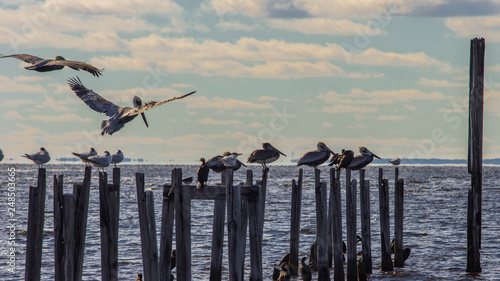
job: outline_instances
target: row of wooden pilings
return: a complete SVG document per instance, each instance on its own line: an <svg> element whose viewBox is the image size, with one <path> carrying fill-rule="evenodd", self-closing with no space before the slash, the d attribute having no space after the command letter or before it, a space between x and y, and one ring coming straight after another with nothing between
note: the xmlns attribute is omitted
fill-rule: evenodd
<svg viewBox="0 0 500 281"><path fill-rule="evenodd" d="M171 280L171 256L174 222L176 231L176 248L177 280L192 280L191 263L191 200L214 200L210 280L221 280L225 215L227 210L229 280L243 280L247 234L248 229L250 256L250 280L264 280L262 261L262 246L267 178L267 170L263 170L261 183L254 186L252 170L247 170L245 185L233 185L233 172L229 170L222 174L222 185L206 186L202 189L182 183L182 169L173 169L171 184L166 184L163 189L160 248L158 253L153 191L144 189L145 183L144 174L136 173L136 182L143 262L144 280ZM340 172L330 169L330 197L327 205L327 184L320 181L320 170L315 171L317 266L319 280L330 280L328 249L333 249L334 280L360 280L366 280L366 274L372 273L370 218L370 182L364 179L364 170L360 170L360 190L362 257L363 262L359 271L356 253L357 233L356 197L357 181L351 178L351 170L345 170L346 181L347 273L344 273L342 246L342 224ZM72 196L63 194L63 176L54 176L54 228L55 280L81 280L82 276L90 187L91 167L86 167L82 184L74 184ZM107 184L107 173L99 172L99 183L102 280L118 280L118 239L120 168L113 168L113 184ZM389 181L383 178L383 170L379 168L379 192L381 251L381 271L392 271L394 266L403 267L404 259L402 250L403 240L403 201L404 179L398 179L399 170L395 169L394 264L391 258L389 208ZM25 280L40 280L42 252L46 170L41 168L38 175L38 187L30 187ZM302 168L297 181L292 180L290 240L290 268L293 273L298 274L299 256L299 243L302 191Z"/></svg>

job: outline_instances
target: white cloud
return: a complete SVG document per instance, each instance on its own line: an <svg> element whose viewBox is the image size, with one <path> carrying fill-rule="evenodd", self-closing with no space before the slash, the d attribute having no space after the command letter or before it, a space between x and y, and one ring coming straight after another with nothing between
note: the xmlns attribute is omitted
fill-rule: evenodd
<svg viewBox="0 0 500 281"><path fill-rule="evenodd" d="M211 125L241 125L242 123L241 121L237 120L215 120L211 118L205 118L198 121L202 124Z"/></svg>
<svg viewBox="0 0 500 281"><path fill-rule="evenodd" d="M211 10L215 11L218 15L235 14L239 14L252 17L263 17L267 15L266 6L268 2L265 0L256 0L252 1L240 0L210 0L209 2L202 4L202 8L207 10Z"/></svg>
<svg viewBox="0 0 500 281"><path fill-rule="evenodd" d="M480 37L486 38L488 42L500 42L500 18L497 16L483 16L481 17L459 17L447 18L445 21L446 26L455 32L459 37L466 38L471 38Z"/></svg>
<svg viewBox="0 0 500 281"><path fill-rule="evenodd" d="M376 28L349 20L344 19L322 18L306 18L302 19L294 19L290 20L278 19L270 19L269 22L272 28L281 29L292 31L297 31L306 34L325 34L337 36L338 35L344 35L342 36L361 34L369 34L373 36L386 33L386 32Z"/></svg>
<svg viewBox="0 0 500 281"><path fill-rule="evenodd" d="M260 128L265 126L261 123L257 122L253 122L249 124L248 127L253 128Z"/></svg>
<svg viewBox="0 0 500 281"><path fill-rule="evenodd" d="M377 118L377 120L384 121L398 121L407 120L409 119L408 116L402 115L401 116L397 115L379 115Z"/></svg>
<svg viewBox="0 0 500 281"><path fill-rule="evenodd" d="M333 125L329 122L326 122L326 121L322 123L322 127L327 128L331 128L332 126Z"/></svg>
<svg viewBox="0 0 500 281"><path fill-rule="evenodd" d="M0 79L0 92L11 93L19 92L28 93L41 93L43 94L47 92L41 85L33 84L28 84L25 76L18 78L13 78L2 76ZM31 81L39 81L35 79Z"/></svg>
<svg viewBox="0 0 500 281"><path fill-rule="evenodd" d="M260 27L256 25L249 25L236 21L224 21L217 24L218 27L224 30L235 30L248 31L252 31Z"/></svg>
<svg viewBox="0 0 500 281"><path fill-rule="evenodd" d="M230 98L212 97L209 98L204 96L198 96L192 98L189 103L186 104L188 108L201 108L228 109L272 109L273 107L270 103L255 103L247 101Z"/></svg>
<svg viewBox="0 0 500 281"><path fill-rule="evenodd" d="M333 106L325 106L322 108L322 112L327 113L337 113L335 114L342 113L362 113L362 114L366 113L370 113L377 112L378 108L374 107L364 106L342 105L335 105Z"/></svg>
<svg viewBox="0 0 500 281"><path fill-rule="evenodd" d="M8 111L4 114L3 118L9 120L32 120L48 122L53 122L57 123L62 122L90 122L92 121L89 117L83 118L75 114L70 113L59 115L31 115L26 117L21 115L17 112L13 111Z"/></svg>
<svg viewBox="0 0 500 281"><path fill-rule="evenodd" d="M416 83L419 85L430 87L468 87L468 83L461 83L453 82L446 80L441 80L424 78L420 78L418 82Z"/></svg>

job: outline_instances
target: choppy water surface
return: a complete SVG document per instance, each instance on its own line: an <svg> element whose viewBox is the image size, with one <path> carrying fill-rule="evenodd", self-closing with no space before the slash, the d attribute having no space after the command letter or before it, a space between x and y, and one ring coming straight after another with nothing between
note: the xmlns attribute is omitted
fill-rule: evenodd
<svg viewBox="0 0 500 281"><path fill-rule="evenodd" d="M380 273L380 241L378 213L378 166L367 168L366 175L371 182L372 238L372 250L374 273L369 280L500 280L500 167L483 167L483 222L481 260L483 273L474 277L465 273L466 257L466 235L467 191L470 186L470 177L465 166L400 166L400 177L405 179L404 247L411 247L412 252L404 267L392 273ZM159 242L162 185L170 182L171 171L175 166L155 165L124 165L121 172L122 176L119 240L119 280L135 280L135 276L142 271L142 262L135 180L135 172L145 172L146 187L154 189L158 238ZM298 168L290 166L272 166L269 175L264 231L263 252L263 267L266 280L270 280L273 267L289 249L291 181L298 176ZM7 213L7 168L16 167L16 225L17 229L16 274L6 272L8 229L0 231L1 252L0 277L4 280L23 280L26 245L26 230L28 202L28 186L36 184L36 166L1 164L0 169L0 225L6 225ZM209 274L213 203L205 200L192 201L192 264L193 280L208 280ZM43 245L42 280L52 280L54 275L53 258L54 250L52 200L53 176L63 174L66 194L72 192L72 184L81 182L84 170L82 165L47 165L47 192L45 222L45 233ZM97 170L93 169L83 275L85 280L100 280L100 244ZM300 256L306 255L315 235L315 209L312 168L304 168L304 176L300 247ZM393 186L394 168L382 165L385 175ZM184 177L195 176L196 166L182 166ZM243 182L245 174L242 170L235 173L235 182ZM253 166L255 180L261 178L261 168ZM321 178L326 181L329 177L328 169L324 166ZM219 175L212 173L209 185L219 181ZM248 278L249 261L247 248L245 280ZM342 187L343 203L345 204L345 187ZM227 265L227 250L223 262ZM353 178L358 177L358 173L353 171ZM391 209L394 201L391 195ZM345 236L345 216L343 220Z"/></svg>

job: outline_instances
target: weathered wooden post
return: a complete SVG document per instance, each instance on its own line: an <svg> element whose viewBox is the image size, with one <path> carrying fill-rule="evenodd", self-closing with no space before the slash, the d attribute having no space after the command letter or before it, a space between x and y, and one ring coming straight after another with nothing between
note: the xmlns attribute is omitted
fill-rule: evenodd
<svg viewBox="0 0 500 281"><path fill-rule="evenodd" d="M211 262L210 273L210 281L218 281L222 280L222 269L223 251L224 229L225 216L226 206L226 200L216 199L214 203L213 227L212 236Z"/></svg>
<svg viewBox="0 0 500 281"><path fill-rule="evenodd" d="M262 206L259 201L261 198L261 192L262 188L260 185L259 189L258 200L253 200L248 202L249 230L250 261L251 265L250 272L250 281L263 281L262 256L262 230L263 224L259 221L261 208ZM249 179L247 174L247 185L253 185L253 176Z"/></svg>
<svg viewBox="0 0 500 281"><path fill-rule="evenodd" d="M357 281L357 240L356 228L357 224L356 203L356 180L351 180L351 170L346 168L346 212L347 234L346 232L347 240L347 281Z"/></svg>
<svg viewBox="0 0 500 281"><path fill-rule="evenodd" d="M169 197L170 186L165 185L163 190L162 207L162 216L161 229L160 242L159 265L159 276L160 280L171 281L171 257L172 247L174 219L174 193ZM174 177L174 173L172 170L171 181L172 185L175 181Z"/></svg>
<svg viewBox="0 0 500 281"><path fill-rule="evenodd" d="M53 191L53 208L54 212L53 216L54 220L54 268L55 272L54 279L56 281L64 281L66 280L65 276L64 259L65 244L63 239L64 229L63 225L64 217L64 208L63 185L63 175L55 176L54 174Z"/></svg>
<svg viewBox="0 0 500 281"><path fill-rule="evenodd" d="M63 261L65 281L74 281L75 263L74 257L75 243L74 231L75 223L74 215L75 213L75 203L73 195L63 195L64 206L63 219L64 228L63 229L64 253L65 257Z"/></svg>
<svg viewBox="0 0 500 281"><path fill-rule="evenodd" d="M370 181L365 181L365 169L360 169L360 197L361 219L362 255L364 269L367 274L372 274L372 267L371 244L371 224L370 219L371 215L370 204Z"/></svg>
<svg viewBox="0 0 500 281"><path fill-rule="evenodd" d="M471 174L471 190L469 191L467 227L467 259L466 272L481 272L480 255L481 242L482 208L482 157L483 132L484 68L485 42L484 38L475 38L471 40L470 74L469 111L469 131L468 154L468 173Z"/></svg>
<svg viewBox="0 0 500 281"><path fill-rule="evenodd" d="M42 245L43 243L43 232L45 208L46 186L46 172L45 168L39 168L38 173L37 187L29 186L29 199L28 214L27 233L26 260L25 269L25 281L39 281L41 276Z"/></svg>
<svg viewBox="0 0 500 281"><path fill-rule="evenodd" d="M404 267L403 241L403 229L404 207L404 179L399 179L399 171L397 167L395 168L396 178L394 197L395 200L394 215L394 267Z"/></svg>
<svg viewBox="0 0 500 281"><path fill-rule="evenodd" d="M229 280L243 280L243 275L241 263L242 263L243 259L241 248L242 245L240 241L241 237L241 188L239 185L233 186L233 173L232 169L226 169L226 187L227 209L228 220L227 224L228 230L228 242Z"/></svg>
<svg viewBox="0 0 500 281"><path fill-rule="evenodd" d="M383 172L382 168L379 168L379 198L380 220L381 247L381 271L393 271L393 264L391 256L390 245L390 228L389 197L389 187L388 180L383 178Z"/></svg>
<svg viewBox="0 0 500 281"><path fill-rule="evenodd" d="M344 275L343 254L342 231L342 225L341 202L341 188L339 178L340 172L335 177L335 172L333 168L330 171L330 198L333 198L333 205L330 209L330 211L332 222L332 237L333 251L334 273L334 281L341 281L345 280Z"/></svg>
<svg viewBox="0 0 500 281"><path fill-rule="evenodd" d="M83 266L85 247L88 213L89 200L91 180L91 176L92 166L86 166L82 184L77 184L73 185L73 197L75 201L75 214L74 237L75 241L74 258L75 265L74 274L74 280L78 281L82 280Z"/></svg>
<svg viewBox="0 0 500 281"><path fill-rule="evenodd" d="M191 197L189 187L182 185L182 169L176 169L176 175L174 185L177 190L174 197L176 240L177 280L184 280L188 281L192 280L191 259Z"/></svg>
<svg viewBox="0 0 500 281"><path fill-rule="evenodd" d="M293 275L298 275L299 263L299 248L300 232L301 206L302 188L302 184L303 170L299 169L298 185L294 178L292 181L291 210L291 216L290 239L290 249L289 268Z"/></svg>
<svg viewBox="0 0 500 281"><path fill-rule="evenodd" d="M316 224L317 230L316 234L317 248L318 274L318 280L330 280L328 265L328 232L327 209L327 192L326 183L320 183L320 175L321 171L317 168L315 171L315 186L316 208Z"/></svg>

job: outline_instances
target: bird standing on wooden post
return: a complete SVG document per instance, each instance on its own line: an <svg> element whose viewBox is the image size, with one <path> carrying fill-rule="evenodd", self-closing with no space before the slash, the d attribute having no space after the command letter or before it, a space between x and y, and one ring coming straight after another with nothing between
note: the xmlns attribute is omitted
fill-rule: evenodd
<svg viewBox="0 0 500 281"><path fill-rule="evenodd" d="M247 160L247 163L257 163L262 165L264 169L268 169L266 165L266 164L271 163L279 159L280 155L280 154L286 157L286 155L274 147L269 143L262 143L263 149L254 150L250 155Z"/></svg>
<svg viewBox="0 0 500 281"><path fill-rule="evenodd" d="M365 167L372 162L374 157L380 159L382 159L380 157L373 153L365 147L359 147L359 150L361 154L359 155L354 156L351 162L347 168L351 169L352 170L357 170L361 169Z"/></svg>
<svg viewBox="0 0 500 281"><path fill-rule="evenodd" d="M116 168L116 164L118 164L122 162L124 158L124 156L120 149L115 154L111 155L111 164L114 164L115 169Z"/></svg>
<svg viewBox="0 0 500 281"><path fill-rule="evenodd" d="M312 151L308 152L301 157L297 162L297 166L306 165L312 167L317 171L317 167L327 161L330 155L331 154L336 155L336 153L335 153L322 142L318 142L317 146L317 150Z"/></svg>
<svg viewBox="0 0 500 281"><path fill-rule="evenodd" d="M43 147L41 147L39 151L35 153L22 155L22 157L24 157L31 160L36 164L37 164L40 169L43 165L44 164L50 161L50 156L47 150Z"/></svg>
<svg viewBox="0 0 500 281"><path fill-rule="evenodd" d="M395 166L397 166L401 164L402 160L401 158L398 158L388 161L389 162Z"/></svg>
<svg viewBox="0 0 500 281"><path fill-rule="evenodd" d="M335 154L332 157L328 166L337 165L337 170L341 170L347 168L351 163L354 157L354 152L351 150L347 150L343 149L341 155Z"/></svg>
<svg viewBox="0 0 500 281"><path fill-rule="evenodd" d="M227 151L222 154L223 155L218 155L213 157L206 161L206 165L213 171L217 173L221 173L221 172L226 170L227 168L222 159L223 158L231 155L231 153ZM247 166L237 159L236 158L236 163L232 168L233 171L239 170L241 166L245 166L246 167Z"/></svg>
<svg viewBox="0 0 500 281"><path fill-rule="evenodd" d="M73 155L81 159L82 161L87 162L98 168L103 168L108 167L111 163L111 156L109 152L105 150L104 155L97 155L88 157L84 157L79 154L75 153L73 153Z"/></svg>
<svg viewBox="0 0 500 281"><path fill-rule="evenodd" d="M91 147L89 152L85 152L79 153L71 152L73 155L79 158L88 166L90 165L90 162L87 161L86 158L97 155L97 151L92 147Z"/></svg>
<svg viewBox="0 0 500 281"><path fill-rule="evenodd" d="M206 164L205 162L205 158L201 158L198 160L202 162L202 164L198 167L197 172L197 177L198 183L196 188L199 189L204 187L205 186L205 182L207 182L209 174L210 169L209 168Z"/></svg>
<svg viewBox="0 0 500 281"><path fill-rule="evenodd" d="M312 274L311 270L307 264L305 262L307 258L307 256L303 256L301 260L301 264L299 268L299 271L301 276L304 281L311 281L312 279Z"/></svg>

